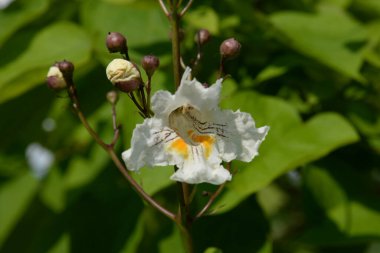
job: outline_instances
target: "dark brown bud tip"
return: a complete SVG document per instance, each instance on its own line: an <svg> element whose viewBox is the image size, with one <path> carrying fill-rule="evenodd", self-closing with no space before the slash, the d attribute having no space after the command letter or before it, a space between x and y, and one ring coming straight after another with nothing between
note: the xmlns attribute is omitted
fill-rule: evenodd
<svg viewBox="0 0 380 253"><path fill-rule="evenodd" d="M210 39L211 37L210 32L206 29L200 29L197 33L195 37L195 41L201 45L203 45L207 43Z"/></svg>
<svg viewBox="0 0 380 253"><path fill-rule="evenodd" d="M142 84L142 83L141 79L131 79L133 80L123 81L117 82L114 84L116 88L123 92L128 93L132 92L138 89Z"/></svg>
<svg viewBox="0 0 380 253"><path fill-rule="evenodd" d="M240 53L241 45L235 38L230 38L225 40L224 40L220 46L220 54L221 54L223 58L230 59L236 57Z"/></svg>
<svg viewBox="0 0 380 253"><path fill-rule="evenodd" d="M109 32L106 39L106 46L110 53L115 53L119 52L123 54L125 54L128 52L127 41L125 37L120 33L116 32Z"/></svg>
<svg viewBox="0 0 380 253"><path fill-rule="evenodd" d="M146 55L148 56L144 56L142 60L142 67L145 71L148 76L151 77L155 71L159 66L160 63L158 58L156 56L152 55Z"/></svg>
<svg viewBox="0 0 380 253"><path fill-rule="evenodd" d="M74 70L74 64L69 61L64 60L60 62L55 63L57 64L56 65L62 73L64 77L72 77Z"/></svg>

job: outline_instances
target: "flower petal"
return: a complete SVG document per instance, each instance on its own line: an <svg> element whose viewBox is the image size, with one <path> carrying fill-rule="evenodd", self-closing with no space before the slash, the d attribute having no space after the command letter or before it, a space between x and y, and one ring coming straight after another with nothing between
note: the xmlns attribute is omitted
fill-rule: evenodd
<svg viewBox="0 0 380 253"><path fill-rule="evenodd" d="M188 157L179 164L177 164L178 169L171 177L172 180L189 183L189 184L208 183L219 185L227 181L231 180L231 175L229 171L223 168L217 151L214 147L211 154L206 154L205 148L203 145L193 146L189 145L190 152Z"/></svg>
<svg viewBox="0 0 380 253"><path fill-rule="evenodd" d="M222 159L227 162L236 159L246 162L250 162L258 153L258 149L261 143L265 138L269 130L268 126L257 128L255 127L255 123L250 114L238 111L234 112L230 110L225 110L214 116L222 119L226 122L225 137L218 137L217 145Z"/></svg>
<svg viewBox="0 0 380 253"><path fill-rule="evenodd" d="M137 171L142 167L147 166L151 167L156 165L161 166L169 165L173 165L176 163L169 154L165 150L165 146L167 141L176 136L175 132L162 126L162 121L154 118L150 118L145 120L142 124L137 125L133 132L131 143L131 148L126 151L122 152L122 157L126 164L128 169L132 171Z"/></svg>

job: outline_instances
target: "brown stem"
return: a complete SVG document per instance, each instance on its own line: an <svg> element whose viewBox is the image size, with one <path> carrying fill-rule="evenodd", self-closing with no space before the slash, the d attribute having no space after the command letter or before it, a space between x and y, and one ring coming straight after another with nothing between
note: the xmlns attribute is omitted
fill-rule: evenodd
<svg viewBox="0 0 380 253"><path fill-rule="evenodd" d="M158 0L159 4L163 11L166 16L169 17L170 14L169 13L163 1L162 0Z"/></svg>
<svg viewBox="0 0 380 253"><path fill-rule="evenodd" d="M193 2L193 0L189 0L187 4L183 9L180 14L180 17L182 17L188 10L191 6Z"/></svg>
<svg viewBox="0 0 380 253"><path fill-rule="evenodd" d="M140 185L136 182L128 172L126 167L121 162L115 153L112 145L107 145L92 128L85 117L80 108L79 102L76 91L75 86L71 78L65 79L68 86L68 92L73 104L74 109L83 125L96 142L108 153L111 158L118 169L136 192L148 203L170 219L177 222L176 216L171 212L163 207L144 191ZM118 132L116 134L118 137Z"/></svg>
<svg viewBox="0 0 380 253"><path fill-rule="evenodd" d="M171 29L172 49L173 71L175 87L176 90L179 87L180 83L181 70L180 57L181 59L180 50L180 44L179 29L179 25L180 17L178 14L178 10L176 4L177 3L173 3L170 16ZM172 1L175 2L177 1Z"/></svg>
<svg viewBox="0 0 380 253"><path fill-rule="evenodd" d="M208 201L202 209L202 210L198 212L198 213L195 217L195 219L197 219L201 217L205 214L222 191L225 186L226 183L223 183L223 184L219 186L215 192L213 193ZM228 162L226 166L228 171L231 171L231 162Z"/></svg>
<svg viewBox="0 0 380 253"><path fill-rule="evenodd" d="M209 200L199 213L195 216L195 219L197 219L201 217L206 213L213 203L217 197L222 191L225 185L225 183L221 185L220 185L214 193L210 198Z"/></svg>

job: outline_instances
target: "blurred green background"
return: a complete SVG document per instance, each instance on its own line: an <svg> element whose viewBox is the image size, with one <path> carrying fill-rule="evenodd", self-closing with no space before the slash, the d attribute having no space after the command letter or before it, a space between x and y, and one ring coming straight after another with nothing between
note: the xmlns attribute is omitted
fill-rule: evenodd
<svg viewBox="0 0 380 253"><path fill-rule="evenodd" d="M186 32L182 50L185 62L190 62L196 53L193 38L197 29L208 28L214 39L204 47L204 58L195 76L202 82L214 83L217 74L220 42L229 37L236 37L242 44L242 52L238 58L227 63L226 69L233 77L224 82L222 107L251 112L258 126L269 125L271 129L266 140L260 148L260 155L251 163L233 162L238 171L212 209L212 215L202 218L194 224L193 230L196 252L221 252L295 253L380 253L380 0L204 0L196 1L181 23ZM160 57L161 67L153 78L153 90L164 89L173 90L168 23L155 0L16 0L0 12L0 253L118 252L123 253L143 252L182 253L182 243L177 228L163 216L143 203L118 172L105 153L87 134L72 111L67 94L50 91L44 83L47 70L55 61L66 59L75 63L75 79L84 112L105 141L112 138L111 109L105 98L105 93L113 88L105 77L105 67L110 60L120 56L109 54L105 47L105 38L108 31L121 32L127 36L132 60L139 64L143 54L154 54ZM135 179L151 194L168 208L176 209L177 198L175 183L169 180L172 167L143 170ZM117 148L119 153L128 148L133 127L142 120L126 96L121 96L117 109L119 122L123 124L123 132ZM196 212L208 198L201 195L202 190L215 190L214 186L201 184L193 204Z"/></svg>

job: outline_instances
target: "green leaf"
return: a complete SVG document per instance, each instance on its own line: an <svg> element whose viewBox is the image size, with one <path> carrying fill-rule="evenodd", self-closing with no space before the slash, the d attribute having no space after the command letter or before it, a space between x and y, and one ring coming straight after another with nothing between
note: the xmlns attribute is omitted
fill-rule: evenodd
<svg viewBox="0 0 380 253"><path fill-rule="evenodd" d="M0 70L0 104L27 91L45 80L48 69L55 61L66 59L72 61L77 68L82 66L89 61L91 53L91 42L85 32L80 28L72 23L66 22L60 22L52 25L44 29L34 38L29 47L20 57L11 62Z"/></svg>
<svg viewBox="0 0 380 253"><path fill-rule="evenodd" d="M316 225L306 231L304 235L300 238L301 241L319 245L334 244L353 241L371 241L373 237L380 237L380 206L375 195L366 190L368 183L368 178L363 178L362 172L359 173L349 166L340 162L329 161L326 168L314 166L309 166L305 169L303 174L306 188L310 193L317 205L321 208L322 216L314 208L313 218L318 217L323 217L316 221ZM353 185L355 189L352 190Z"/></svg>
<svg viewBox="0 0 380 253"><path fill-rule="evenodd" d="M270 16L270 20L274 27L285 36L284 42L299 52L314 59L340 73L359 81L364 81L360 71L363 61L363 55L360 50L361 44L366 40L367 36L365 28L340 9L333 8L316 13L306 13L286 11L282 12L278 12Z"/></svg>
<svg viewBox="0 0 380 253"><path fill-rule="evenodd" d="M101 61L106 65L112 59L119 56L110 54L105 46L105 39L108 32L114 31L119 32L126 36L128 41L128 46L132 57L136 56L136 48L146 46L150 46L154 43L168 41L168 24L165 16L160 9L156 2L146 1L135 1L132 3L124 2L124 4L114 4L103 1L85 1L82 5L81 12L81 16L84 27L93 35L94 46Z"/></svg>
<svg viewBox="0 0 380 253"><path fill-rule="evenodd" d="M22 215L36 193L38 185L38 181L32 177L30 173L25 173L25 174L11 181L1 185L0 190L0 247L4 241L7 237L9 233Z"/></svg>
<svg viewBox="0 0 380 253"><path fill-rule="evenodd" d="M19 9L14 10L0 11L0 48L5 40L9 38L15 31L26 24L30 23L32 21L37 18L41 15L48 9L49 1L47 0L31 0L27 1L19 1L20 6Z"/></svg>
<svg viewBox="0 0 380 253"><path fill-rule="evenodd" d="M268 235L269 235L269 223L261 210L254 197L249 197L236 208L225 213L216 215L203 217L194 223L192 230L194 245L197 252L202 252L210 247L215 247L219 249L224 253L230 253L241 252L252 252L269 253L270 251Z"/></svg>
<svg viewBox="0 0 380 253"><path fill-rule="evenodd" d="M224 207L218 210L225 211L231 209L246 197L264 187L276 178L288 171L320 158L340 147L357 141L359 137L350 124L343 118L337 114L333 113L327 113L319 114L305 123L301 123L300 120L286 103L277 99L264 97L252 92L247 92L238 94L228 102L233 104L232 108L242 108L240 110L250 112L257 122L257 126L268 125L271 127L266 140L263 143L259 150L260 155L250 163L233 162L232 167L239 169L238 173L234 176L231 182L227 184L227 191L222 196L217 203Z"/></svg>
<svg viewBox="0 0 380 253"><path fill-rule="evenodd" d="M153 195L159 191L160 190L174 183L174 181L170 180L170 176L174 173L174 167L172 166L166 166L162 167L162 166L157 167L153 168L142 168L139 173L133 172L131 172L134 178L143 188L149 195Z"/></svg>
<svg viewBox="0 0 380 253"><path fill-rule="evenodd" d="M191 26L197 29L207 29L213 34L218 34L219 32L219 20L218 16L212 8L204 6L201 7L190 11L184 16L185 21Z"/></svg>

